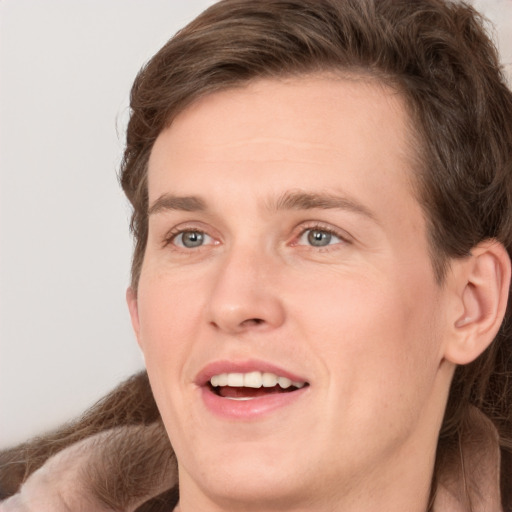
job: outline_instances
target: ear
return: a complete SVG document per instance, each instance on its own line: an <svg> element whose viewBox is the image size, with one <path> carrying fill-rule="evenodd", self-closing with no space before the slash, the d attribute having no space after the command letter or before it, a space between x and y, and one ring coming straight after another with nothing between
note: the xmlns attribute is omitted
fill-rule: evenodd
<svg viewBox="0 0 512 512"><path fill-rule="evenodd" d="M140 335L140 328L138 306L138 302L137 295L135 291L132 287L129 287L126 292L126 299L130 315L132 326L138 342L139 346L141 346Z"/></svg>
<svg viewBox="0 0 512 512"><path fill-rule="evenodd" d="M497 334L505 315L509 291L511 275L511 263L507 252L503 245L495 240L488 240L477 245L471 252L470 256L453 262L451 276L455 281L455 294L456 307L452 308L453 314L449 319L452 333L445 348L445 358L454 364L463 365L472 362L491 344Z"/></svg>

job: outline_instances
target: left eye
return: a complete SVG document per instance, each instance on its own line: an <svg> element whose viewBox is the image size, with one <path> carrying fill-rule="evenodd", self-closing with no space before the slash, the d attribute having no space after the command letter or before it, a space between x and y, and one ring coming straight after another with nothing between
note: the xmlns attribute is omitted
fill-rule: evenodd
<svg viewBox="0 0 512 512"><path fill-rule="evenodd" d="M300 237L298 243L301 245L310 245L314 247L323 247L342 242L341 238L337 236L333 233L324 229L317 228L313 229L308 229L303 232Z"/></svg>
<svg viewBox="0 0 512 512"><path fill-rule="evenodd" d="M173 241L174 244L180 247L189 248L195 248L211 243L212 240L210 236L203 232L199 231L189 230L191 231L184 231L174 236Z"/></svg>

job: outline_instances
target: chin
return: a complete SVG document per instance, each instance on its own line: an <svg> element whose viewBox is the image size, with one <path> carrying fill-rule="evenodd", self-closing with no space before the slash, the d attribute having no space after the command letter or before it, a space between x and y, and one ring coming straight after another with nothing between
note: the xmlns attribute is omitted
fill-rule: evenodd
<svg viewBox="0 0 512 512"><path fill-rule="evenodd" d="M305 494L310 494L313 476L308 474L308 461L298 459L299 455L295 447L283 448L283 443L270 443L259 440L252 443L242 442L216 444L214 450L210 449L199 459L187 460L187 454L183 454L183 465L178 453L180 484L183 477L192 479L208 495L223 502L232 502L231 508L236 510L236 503L248 503L254 503L261 507L266 503L266 507L275 506L282 502L287 504Z"/></svg>
<svg viewBox="0 0 512 512"><path fill-rule="evenodd" d="M265 509L278 508L280 503L290 506L293 501L303 501L304 495L311 495L311 491L306 491L306 487L310 487L304 478L293 474L293 468L264 466L257 460L247 460L234 464L217 464L214 469L209 469L203 474L205 478L195 483L208 495L216 501L230 504L230 509L245 509L248 503L260 511Z"/></svg>

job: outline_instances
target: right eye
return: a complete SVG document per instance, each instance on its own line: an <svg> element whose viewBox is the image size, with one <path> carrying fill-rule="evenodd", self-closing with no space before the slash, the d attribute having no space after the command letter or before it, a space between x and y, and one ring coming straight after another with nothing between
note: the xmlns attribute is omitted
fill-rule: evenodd
<svg viewBox="0 0 512 512"><path fill-rule="evenodd" d="M191 249L203 246L204 245L209 245L213 243L213 238L201 231L195 230L183 230L178 233L173 235L171 241L175 245L182 248Z"/></svg>

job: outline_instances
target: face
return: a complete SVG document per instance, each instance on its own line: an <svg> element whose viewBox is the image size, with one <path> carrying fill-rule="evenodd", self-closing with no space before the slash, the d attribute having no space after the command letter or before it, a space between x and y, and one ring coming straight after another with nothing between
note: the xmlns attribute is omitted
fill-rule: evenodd
<svg viewBox="0 0 512 512"><path fill-rule="evenodd" d="M425 221L413 189L412 145L404 106L398 93L369 80L313 76L279 81L257 81L244 88L217 93L204 98L183 112L157 139L149 163L149 235L137 296L129 299L133 323L144 355L154 394L179 461L181 497L195 496L196 505L252 500L291 504L303 500L338 500L357 494L370 481L373 492L392 493L392 482L428 477L449 382L442 372L444 289L436 285L428 250Z"/></svg>

